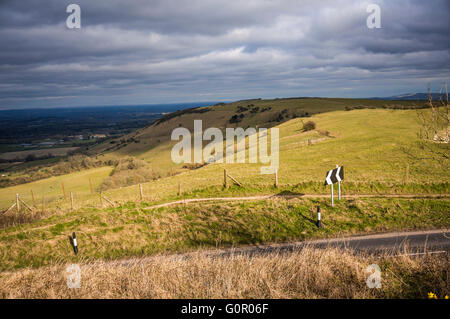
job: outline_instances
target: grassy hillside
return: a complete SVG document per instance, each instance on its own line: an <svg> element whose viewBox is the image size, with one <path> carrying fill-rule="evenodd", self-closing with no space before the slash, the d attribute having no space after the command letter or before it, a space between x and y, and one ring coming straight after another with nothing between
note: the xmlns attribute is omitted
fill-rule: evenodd
<svg viewBox="0 0 450 319"><path fill-rule="evenodd" d="M304 133L302 126L303 118L292 118L276 126L280 129L280 152L279 189L274 187L274 175L260 175L261 164L210 164L194 170L175 168L173 176L161 175L161 178L143 184L143 198L141 202L138 185L113 188L103 192L104 196L116 204L112 208L106 200L100 201L98 193L90 194L89 178L95 191L104 181L111 178L112 167L97 168L0 190L1 205L5 208L13 202L16 193L30 203L32 188L37 200L45 194L46 212L39 212L39 202L35 218L18 221L16 226L0 229L0 270L30 266L37 267L57 261L77 261L91 258L106 259L153 254L163 252L193 250L198 248L305 239L349 234L406 229L445 228L450 226L449 212L450 176L448 162L428 160L417 142L418 125L416 110L396 110L379 108L334 111L315 114L306 119L316 122L316 129ZM316 194L329 194L329 188L323 185L326 172L337 164L345 166L345 180L342 185L343 194L444 194L442 199L417 199L372 198L344 199L332 209L328 198L288 200L284 198L229 203L224 202L182 205L149 209L154 204L185 198L275 194L287 195ZM138 166L147 164L156 171L169 170L171 145L167 136L161 134L159 146L146 152L138 147L157 131L151 127L139 132L142 141L98 157L103 159L123 153L128 156L132 153L141 158ZM209 113L192 113L160 121L167 133L171 131L170 127L182 119L185 124L208 115L210 123L217 123ZM243 187L233 186L223 189L223 168L242 183ZM78 234L81 254L74 256L67 237L75 230ZM316 229L314 212L317 204L323 208L324 229ZM73 190L76 199L75 209L71 210L70 199L63 197L61 182L65 185L66 194ZM411 158L405 153L405 148L426 159L416 160ZM135 162L120 161L120 174L126 174L126 166ZM182 194L177 195L179 182Z"/></svg>
<svg viewBox="0 0 450 319"><path fill-rule="evenodd" d="M415 110L363 109L365 110L339 111L317 114L307 119L314 121L317 126L315 131L302 132L302 118L294 118L278 126L280 130L280 149L279 190L273 189L274 175L260 175L261 164L211 164L195 170L181 169L172 170L179 175L165 177L168 172L160 179L143 184L144 201L157 202L180 198L177 194L179 181L181 185L182 197L230 196L248 194L268 194L276 192L313 193L329 194L329 188L322 186L326 171L333 168L337 164L345 166L345 180L342 185L343 192L359 194L384 193L449 193L450 172L447 168L449 162L438 162L426 160L413 160L404 152L404 148L412 149L417 155L423 153L416 143L419 126ZM171 164L171 144L167 142L148 152L149 169L161 172ZM139 199L139 188L135 185L104 191L105 196L112 200L120 202ZM8 198L3 205L19 192L28 195L35 184L26 184L16 188L1 188L2 198ZM227 190L223 189L223 168L242 183L245 187L232 187ZM71 181L88 186L88 177L81 175L74 178L62 176L56 180L66 180L66 186L69 190ZM87 196L79 198L91 205L99 205L98 196ZM70 203L66 200L57 202L58 207L68 208ZM105 168L103 177L109 174ZM312 141L312 145L308 145L308 138ZM55 188L60 190L60 184Z"/></svg>
<svg viewBox="0 0 450 319"><path fill-rule="evenodd" d="M345 193L449 193L450 172L444 168L448 163L423 160L413 160L404 152L403 147L413 149L416 154L424 153L416 144L416 133L419 128L416 118L416 111L384 110L377 109L329 112L315 115L309 119L317 123L317 131L302 132L301 119L293 119L280 125L280 160L279 177L280 191L319 193L329 193L329 188L322 186L326 171L333 168L337 164L345 166L345 181L342 186ZM179 180L184 197L271 193L276 191L272 186L274 182L274 175L260 175L260 164L211 164L196 170L185 171L178 175L143 184L144 194L147 200L156 201L176 197ZM106 192L112 198L137 199L136 185L127 188L115 189ZM222 189L224 168L245 186L241 188L234 187L227 191ZM170 162L170 147L158 153L158 160L162 162ZM307 139L311 139L314 143L308 146ZM328 130L328 136L322 134Z"/></svg>
<svg viewBox="0 0 450 319"><path fill-rule="evenodd" d="M307 117L315 114L357 107L373 108L392 107L400 108L419 107L423 105L423 101L389 101L354 99L348 99L302 98L291 98L293 99L252 100L239 101L222 105L203 107L196 110L189 110L181 111L169 115L146 128L137 131L114 141L97 146L90 150L91 154L102 152L113 157L129 155L152 161L161 167L174 164L158 161L158 155L170 146L166 144L170 139L170 135L173 129L180 126L185 127L193 131L193 119L202 119L204 127L216 127L222 129L226 127L273 127L294 117ZM238 122L232 124L230 120L234 115L238 115Z"/></svg>

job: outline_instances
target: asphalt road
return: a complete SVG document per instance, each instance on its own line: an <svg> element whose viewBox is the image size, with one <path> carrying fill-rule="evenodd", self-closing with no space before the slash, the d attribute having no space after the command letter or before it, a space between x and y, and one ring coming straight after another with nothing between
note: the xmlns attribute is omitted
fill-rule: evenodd
<svg viewBox="0 0 450 319"><path fill-rule="evenodd" d="M387 253L393 255L409 254L408 255L431 253L448 253L450 250L450 230L441 230L420 231L412 232L396 232L371 235L348 237L298 242L265 245L257 245L226 249L220 249L213 252L213 255L219 254L220 255L243 254L251 255L256 254L262 254L272 252L291 252L296 250L300 250L305 247L320 248L332 247L349 249L358 252L365 252L373 254Z"/></svg>
<svg viewBox="0 0 450 319"><path fill-rule="evenodd" d="M323 248L332 247L350 249L356 252L361 252L375 255L386 254L391 256L408 255L441 254L448 254L450 251L450 229L442 229L440 230L419 231L411 232L396 232L368 235L338 238L284 243L261 245L249 245L230 248L203 250L200 252L214 258L229 257L233 255L238 255L257 256L275 252L280 254L298 251L306 247L319 248ZM168 255L176 259L180 258L185 259L199 252L191 252L189 253L179 253ZM134 259L119 260L111 261L111 263L119 263L124 265L136 263ZM158 255L140 258L141 263L159 257Z"/></svg>

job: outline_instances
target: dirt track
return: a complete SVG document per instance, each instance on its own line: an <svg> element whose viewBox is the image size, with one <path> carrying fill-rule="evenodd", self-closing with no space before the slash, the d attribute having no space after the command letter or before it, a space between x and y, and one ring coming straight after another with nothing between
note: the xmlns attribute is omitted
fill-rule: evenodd
<svg viewBox="0 0 450 319"><path fill-rule="evenodd" d="M241 197L223 197L203 198L185 199L161 204L152 206L145 208L146 210L170 206L180 204L186 204L198 202L213 201L238 201L261 200L275 198L283 198L287 199L300 198L330 198L330 195L301 194L295 195L281 195L274 194L270 195L264 195ZM427 198L450 199L450 194L384 194L386 195L380 194L374 195L373 193L368 195L344 195L340 198L348 199L355 198L410 198L414 199Z"/></svg>

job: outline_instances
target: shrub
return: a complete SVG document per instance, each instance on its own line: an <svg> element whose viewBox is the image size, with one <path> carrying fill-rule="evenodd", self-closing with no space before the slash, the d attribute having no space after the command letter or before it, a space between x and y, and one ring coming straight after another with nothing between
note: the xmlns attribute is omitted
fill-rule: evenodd
<svg viewBox="0 0 450 319"><path fill-rule="evenodd" d="M241 118L236 114L234 115L229 119L229 123L231 124L240 122L241 120L242 122L242 118Z"/></svg>
<svg viewBox="0 0 450 319"><path fill-rule="evenodd" d="M306 123L303 123L303 131L310 131L315 129L316 127L316 126L315 122L311 121L307 121Z"/></svg>

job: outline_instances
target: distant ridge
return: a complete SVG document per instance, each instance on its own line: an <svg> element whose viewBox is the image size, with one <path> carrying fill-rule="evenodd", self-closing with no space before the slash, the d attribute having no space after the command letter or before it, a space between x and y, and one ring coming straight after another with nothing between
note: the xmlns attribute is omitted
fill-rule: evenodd
<svg viewBox="0 0 450 319"><path fill-rule="evenodd" d="M385 100L428 100L427 93L405 93L407 94L395 95L397 96L381 97L374 97L370 99ZM440 98L440 94L438 93L431 93L431 94L433 101L438 101Z"/></svg>

